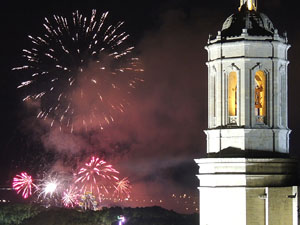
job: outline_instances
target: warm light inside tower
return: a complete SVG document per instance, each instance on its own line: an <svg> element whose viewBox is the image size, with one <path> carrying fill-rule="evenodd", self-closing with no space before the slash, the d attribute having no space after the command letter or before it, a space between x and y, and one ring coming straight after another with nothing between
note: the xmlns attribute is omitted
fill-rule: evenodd
<svg viewBox="0 0 300 225"><path fill-rule="evenodd" d="M256 0L240 0L240 8L238 9L242 9L241 8L244 4L248 4L247 5L248 10L257 10L257 4Z"/></svg>

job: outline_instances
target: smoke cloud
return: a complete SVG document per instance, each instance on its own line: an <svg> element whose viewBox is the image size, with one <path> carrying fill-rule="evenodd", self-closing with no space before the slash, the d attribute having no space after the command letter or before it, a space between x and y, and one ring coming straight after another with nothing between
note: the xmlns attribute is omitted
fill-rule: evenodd
<svg viewBox="0 0 300 225"><path fill-rule="evenodd" d="M52 169L69 171L92 155L100 156L111 163L124 177L128 177L133 187L133 195L146 199L168 199L172 193L190 193L196 195L198 182L196 177L197 169L193 159L205 155L205 136L202 130L206 128L207 118L207 70L204 63L207 57L204 48L208 34L202 31L203 27L215 26L215 20L208 21L202 18L208 15L200 11L195 11L188 14L181 11L171 10L161 16L161 26L155 30L146 32L136 48L140 54L139 57L143 64L144 68L143 78L145 82L140 84L133 90L127 107L124 113L117 114L114 118L114 122L106 126L102 130L95 126L82 127L82 131L71 133L57 127L52 128L43 133L40 138L45 149L58 155ZM78 105L86 104L79 101ZM45 123L49 128L49 121ZM166 204L165 207L173 207ZM73 165L67 162L72 161Z"/></svg>

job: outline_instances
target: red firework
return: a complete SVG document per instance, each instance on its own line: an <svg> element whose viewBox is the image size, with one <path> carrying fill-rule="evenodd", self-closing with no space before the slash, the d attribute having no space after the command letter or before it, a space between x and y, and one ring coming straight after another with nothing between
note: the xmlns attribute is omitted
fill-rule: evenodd
<svg viewBox="0 0 300 225"><path fill-rule="evenodd" d="M108 189L111 184L116 182L120 179L115 175L120 173L110 165L105 162L105 161L100 159L97 157L93 156L88 163L85 163L85 166L82 167L77 174L74 175L78 178L76 178L75 183L82 185L80 191L83 193L87 191L94 193L97 193L100 200L104 193L109 193Z"/></svg>
<svg viewBox="0 0 300 225"><path fill-rule="evenodd" d="M29 197L32 193L32 186L34 186L33 182L32 177L25 172L21 172L23 173L16 175L13 179L13 184L12 182L13 189L15 189L19 195L20 191L21 193L23 198L25 199Z"/></svg>

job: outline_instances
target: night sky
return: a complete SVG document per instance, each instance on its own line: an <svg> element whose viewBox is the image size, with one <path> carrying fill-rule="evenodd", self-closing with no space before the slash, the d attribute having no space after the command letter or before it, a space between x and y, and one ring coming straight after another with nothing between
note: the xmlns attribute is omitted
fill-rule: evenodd
<svg viewBox="0 0 300 225"><path fill-rule="evenodd" d="M113 164L124 176L128 176L134 188L133 194L138 198L155 199L168 199L173 193L180 194L186 193L197 197L197 166L192 159L206 156L206 138L203 131L207 126L207 70L206 66L207 54L204 48L209 34L215 35L227 17L236 11L239 6L239 0L191 1L186 0L116 1L87 0L78 2L65 0L39 1L30 1L6 1L1 3L0 24L1 29L0 54L1 94L0 187L10 186L14 175L24 170L35 176L48 171L72 171L76 163L93 154L97 154ZM50 17L54 14L69 17L76 9L88 16L94 8L99 13L109 11L108 22L125 21L124 29L130 34L129 42L135 46L135 52L142 61L145 69L143 76L145 82L138 87L131 100L131 105L112 125L108 126L102 131L89 131L76 135L50 128L36 119L34 110L22 102L23 94L17 87L24 79L23 74L10 69L22 64L21 50L31 47L27 35L41 35L44 31L43 25L44 17ZM300 132L298 87L300 83L300 64L296 61L300 56L300 38L298 10L290 1L274 0L258 0L258 9L269 17L280 34L287 31L289 42L292 46L289 52L289 127L292 131L290 138L290 151L293 157L298 157ZM172 205L163 205L171 209Z"/></svg>

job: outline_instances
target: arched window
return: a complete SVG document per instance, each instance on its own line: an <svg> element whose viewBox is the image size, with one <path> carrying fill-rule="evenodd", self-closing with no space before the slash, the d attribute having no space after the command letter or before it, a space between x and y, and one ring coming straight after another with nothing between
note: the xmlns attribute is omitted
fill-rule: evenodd
<svg viewBox="0 0 300 225"><path fill-rule="evenodd" d="M257 119L257 122L261 122L263 123L265 122L266 112L267 101L266 100L266 76L264 72L259 70L259 71L256 72L255 77L255 93L254 97L255 103L255 115Z"/></svg>
<svg viewBox="0 0 300 225"><path fill-rule="evenodd" d="M237 73L235 72L230 72L228 78L228 114L230 118L230 123L236 122L237 110Z"/></svg>

